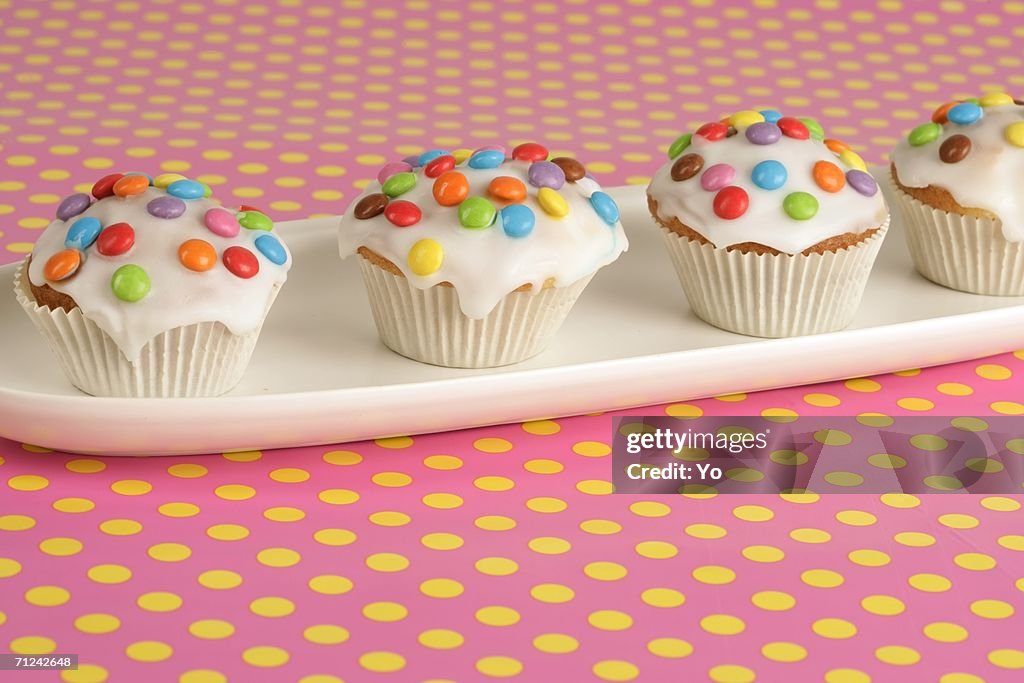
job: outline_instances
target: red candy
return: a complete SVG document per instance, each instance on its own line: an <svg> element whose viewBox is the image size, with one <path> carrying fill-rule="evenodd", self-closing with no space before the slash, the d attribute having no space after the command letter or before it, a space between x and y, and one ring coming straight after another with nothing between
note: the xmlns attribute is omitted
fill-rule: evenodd
<svg viewBox="0 0 1024 683"><path fill-rule="evenodd" d="M104 176L95 183L91 191L92 195L97 199L101 199L114 195L113 188L115 183L124 176L120 173L115 173Z"/></svg>
<svg viewBox="0 0 1024 683"><path fill-rule="evenodd" d="M695 134L703 137L710 141L716 141L726 137L729 129L728 125L720 122L709 122L698 128Z"/></svg>
<svg viewBox="0 0 1024 683"><path fill-rule="evenodd" d="M721 218L729 220L738 218L745 213L749 205L749 197L746 191L737 186L728 186L719 191L716 195L713 201L713 207L715 214Z"/></svg>
<svg viewBox="0 0 1024 683"><path fill-rule="evenodd" d="M107 226L99 235L96 241L96 248L99 253L106 256L118 256L126 253L134 246L135 235L133 227L129 223L121 222Z"/></svg>
<svg viewBox="0 0 1024 683"><path fill-rule="evenodd" d="M512 159L527 161L535 161L546 160L549 154L547 149L543 146L537 143L524 143L515 147L512 152Z"/></svg>
<svg viewBox="0 0 1024 683"><path fill-rule="evenodd" d="M455 165L455 158L450 155L443 155L436 158L427 163L424 169L424 173L426 177L435 178L450 170L454 169Z"/></svg>
<svg viewBox="0 0 1024 683"><path fill-rule="evenodd" d="M393 224L398 227L407 227L416 224L422 217L422 213L419 207L415 204L409 201L403 200L391 201L384 211L385 217Z"/></svg>
<svg viewBox="0 0 1024 683"><path fill-rule="evenodd" d="M226 268L234 275L243 279L248 279L254 277L259 271L259 262L256 256L252 252L245 248L240 246L233 246L226 249L223 254L223 261Z"/></svg>
<svg viewBox="0 0 1024 683"><path fill-rule="evenodd" d="M265 212L258 208L248 205L243 204L239 208L239 212L254 212L261 213L267 216L266 212Z"/></svg>
<svg viewBox="0 0 1024 683"><path fill-rule="evenodd" d="M810 135L809 130L805 124L799 120L793 117L782 117L775 123L785 136L800 140L808 139Z"/></svg>

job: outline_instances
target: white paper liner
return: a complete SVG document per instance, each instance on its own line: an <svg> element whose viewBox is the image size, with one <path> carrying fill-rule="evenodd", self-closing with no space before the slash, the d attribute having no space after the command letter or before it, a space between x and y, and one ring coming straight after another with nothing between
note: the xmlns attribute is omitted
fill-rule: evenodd
<svg viewBox="0 0 1024 683"><path fill-rule="evenodd" d="M420 362L447 367L476 368L496 367L520 362L542 352L550 343L577 299L592 277L588 276L566 287L547 287L536 293L531 291L511 292L483 319L468 318L461 310L455 288L437 285L424 290L413 287L405 277L391 273L360 257L360 265L377 329L384 344L399 354Z"/></svg>
<svg viewBox="0 0 1024 683"><path fill-rule="evenodd" d="M894 196L902 212L903 222L906 228L907 242L915 267L921 275L935 283L957 290L977 294L1003 296L1024 296L1024 242L1008 242L1003 235L1001 221L943 211L930 206L899 189L890 178Z"/></svg>
<svg viewBox="0 0 1024 683"><path fill-rule="evenodd" d="M157 336L143 347L138 362L129 361L108 334L76 308L69 313L61 309L52 310L37 304L28 285L24 263L16 272L14 286L18 301L36 327L46 339L72 384L84 392L96 396L146 398L201 397L222 395L235 387L242 378L260 333L260 329L244 335L234 335L221 323L207 322L175 328Z"/></svg>
<svg viewBox="0 0 1024 683"><path fill-rule="evenodd" d="M674 267L692 309L697 316L716 327L750 336L779 338L822 333L843 329L851 323L859 306L870 271L889 226L888 219L873 236L851 247L835 252L807 255L763 255L720 249L678 235L662 226L662 233Z"/></svg>

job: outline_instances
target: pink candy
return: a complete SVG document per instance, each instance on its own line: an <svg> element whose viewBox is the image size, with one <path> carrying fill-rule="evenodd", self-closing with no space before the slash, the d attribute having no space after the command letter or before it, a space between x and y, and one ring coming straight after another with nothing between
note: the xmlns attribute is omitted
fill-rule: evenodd
<svg viewBox="0 0 1024 683"><path fill-rule="evenodd" d="M734 179L736 175L735 169L731 166L727 164L715 164L705 170L700 179L701 186L704 190L711 191L717 191L729 185Z"/></svg>
<svg viewBox="0 0 1024 683"><path fill-rule="evenodd" d="M412 171L412 166L404 161L397 162L391 162L382 167L378 174L377 179L382 186L392 176L400 173Z"/></svg>
<svg viewBox="0 0 1024 683"><path fill-rule="evenodd" d="M239 234L240 229L240 225L234 213L222 208L211 208L204 214L204 222L207 228L214 234L224 237L233 237Z"/></svg>

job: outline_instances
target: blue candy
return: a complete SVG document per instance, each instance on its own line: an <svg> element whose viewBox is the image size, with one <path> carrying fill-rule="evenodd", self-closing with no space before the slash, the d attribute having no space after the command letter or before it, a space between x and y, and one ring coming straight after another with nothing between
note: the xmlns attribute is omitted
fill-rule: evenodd
<svg viewBox="0 0 1024 683"><path fill-rule="evenodd" d="M96 218L89 216L77 219L69 228L66 236L65 245L66 248L72 248L83 251L89 248L96 240L102 228L100 221Z"/></svg>
<svg viewBox="0 0 1024 683"><path fill-rule="evenodd" d="M532 209L522 204L511 204L500 210L500 217L505 234L513 238L519 238L528 236L532 231L535 225L535 215Z"/></svg>
<svg viewBox="0 0 1024 683"><path fill-rule="evenodd" d="M469 167L476 169L487 169L496 168L502 165L505 160L504 152L496 150L484 150L475 153L470 158L468 162Z"/></svg>
<svg viewBox="0 0 1024 683"><path fill-rule="evenodd" d="M276 265L282 265L287 262L288 255L281 243L272 235L267 234L259 236L255 241L255 245L262 255Z"/></svg>
<svg viewBox="0 0 1024 683"><path fill-rule="evenodd" d="M978 104L971 102L964 102L954 106L948 111L947 116L948 120L959 125L969 125L981 119L983 115L983 110Z"/></svg>
<svg viewBox="0 0 1024 683"><path fill-rule="evenodd" d="M189 179L180 179L170 184L167 188L168 194L181 199L195 199L203 197L206 191L206 188L203 183Z"/></svg>
<svg viewBox="0 0 1024 683"><path fill-rule="evenodd" d="M418 155L411 155L406 157L401 160L414 168L420 166L419 160L420 156Z"/></svg>
<svg viewBox="0 0 1024 683"><path fill-rule="evenodd" d="M766 122L772 123L776 123L781 117L782 119L782 114L776 110L766 109L759 112L764 118Z"/></svg>
<svg viewBox="0 0 1024 683"><path fill-rule="evenodd" d="M418 156L418 166L424 166L431 161L436 158L447 155L450 153L444 150L430 150Z"/></svg>
<svg viewBox="0 0 1024 683"><path fill-rule="evenodd" d="M619 209L613 199L606 193L599 191L595 191L589 198L592 206L597 214L610 226L614 226L618 221L620 217Z"/></svg>
<svg viewBox="0 0 1024 683"><path fill-rule="evenodd" d="M766 160L756 164L751 173L751 178L754 184L758 187L767 190L774 190L783 186L786 182L788 178L788 174L784 165L778 161L774 160Z"/></svg>

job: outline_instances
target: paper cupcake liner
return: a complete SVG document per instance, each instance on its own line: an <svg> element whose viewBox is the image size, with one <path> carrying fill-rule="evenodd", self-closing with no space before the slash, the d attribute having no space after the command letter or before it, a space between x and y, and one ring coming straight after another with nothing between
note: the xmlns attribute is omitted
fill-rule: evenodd
<svg viewBox="0 0 1024 683"><path fill-rule="evenodd" d="M873 236L851 247L835 252L807 255L763 255L720 249L678 235L662 226L663 237L681 284L694 313L703 320L717 327L744 335L777 338L823 333L843 329L851 323L859 306L870 271L888 228L888 219Z"/></svg>
<svg viewBox="0 0 1024 683"><path fill-rule="evenodd" d="M935 283L957 290L977 294L1003 296L1024 296L1024 242L1009 242L1004 237L1000 221L948 212L932 207L901 190L891 180L894 196L901 210L906 228L907 242L915 267L921 275Z"/></svg>
<svg viewBox="0 0 1024 683"><path fill-rule="evenodd" d="M554 337L577 299L592 277L588 276L566 287L550 287L537 291L510 292L484 319L472 319L462 313L455 288L437 285L424 290L413 287L405 277L389 272L361 258L360 265L377 329L384 344L399 354L424 363L448 367L475 368L496 367L520 362L542 352Z"/></svg>
<svg viewBox="0 0 1024 683"><path fill-rule="evenodd" d="M179 327L158 335L144 346L137 361L129 361L109 335L77 308L68 313L61 309L52 310L37 304L28 285L24 264L17 269L14 286L18 301L36 327L46 339L71 383L84 392L95 396L116 397L159 398L216 396L230 391L242 378L258 338L260 329L244 335L234 335L221 323L208 322Z"/></svg>

